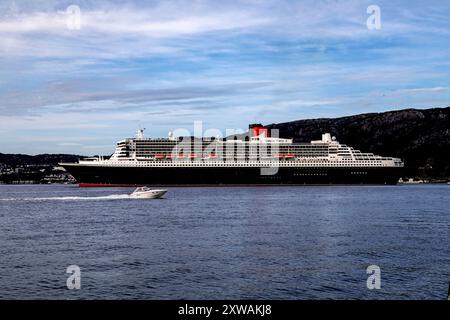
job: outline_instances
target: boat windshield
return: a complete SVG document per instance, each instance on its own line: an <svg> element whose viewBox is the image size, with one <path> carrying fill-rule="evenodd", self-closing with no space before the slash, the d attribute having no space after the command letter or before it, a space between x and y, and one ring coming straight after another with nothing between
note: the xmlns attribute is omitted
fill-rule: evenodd
<svg viewBox="0 0 450 320"><path fill-rule="evenodd" d="M150 188L143 186L145 187L140 187L136 188L134 192L145 192L150 190Z"/></svg>

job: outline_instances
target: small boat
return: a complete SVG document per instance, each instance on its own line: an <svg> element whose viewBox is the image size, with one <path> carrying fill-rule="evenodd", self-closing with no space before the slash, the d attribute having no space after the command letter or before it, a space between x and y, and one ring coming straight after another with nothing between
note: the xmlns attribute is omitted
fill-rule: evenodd
<svg viewBox="0 0 450 320"><path fill-rule="evenodd" d="M143 186L145 187L139 187L134 190L129 196L130 198L135 199L153 199L160 198L168 191L164 189L153 189Z"/></svg>

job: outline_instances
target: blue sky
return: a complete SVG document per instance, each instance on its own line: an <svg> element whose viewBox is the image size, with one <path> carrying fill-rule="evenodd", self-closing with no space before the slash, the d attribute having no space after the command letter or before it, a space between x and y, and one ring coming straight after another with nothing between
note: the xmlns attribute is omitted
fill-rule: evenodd
<svg viewBox="0 0 450 320"><path fill-rule="evenodd" d="M179 128L192 129L194 121L203 121L204 128L244 128L252 122L270 123L309 118L332 117L413 107L418 108L450 106L450 1L354 1L326 0L304 1L262 0L216 1L197 0L183 1L22 1L0 0L0 153L74 153L86 155L113 153L115 141L132 135L139 126L147 127L146 136L167 137L167 132ZM377 4L381 10L381 30L369 30L366 25L368 5ZM65 11L71 4L80 7L80 26L74 28L66 25L71 17Z"/></svg>

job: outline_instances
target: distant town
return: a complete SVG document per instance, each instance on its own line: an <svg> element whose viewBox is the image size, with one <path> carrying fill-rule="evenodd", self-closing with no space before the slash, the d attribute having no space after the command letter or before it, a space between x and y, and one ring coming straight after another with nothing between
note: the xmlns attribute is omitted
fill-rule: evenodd
<svg viewBox="0 0 450 320"><path fill-rule="evenodd" d="M47 166L41 165L20 165L16 167L12 167L4 164L0 164L0 183L17 184L30 184L37 183L41 184L58 183L63 183L68 184L76 182L71 175L66 172L63 167L48 165Z"/></svg>
<svg viewBox="0 0 450 320"><path fill-rule="evenodd" d="M76 182L74 178L58 165L59 162L70 161L75 161L83 156L71 155L54 155L46 154L34 156L15 154L0 154L0 184L48 184L53 183L70 184Z"/></svg>

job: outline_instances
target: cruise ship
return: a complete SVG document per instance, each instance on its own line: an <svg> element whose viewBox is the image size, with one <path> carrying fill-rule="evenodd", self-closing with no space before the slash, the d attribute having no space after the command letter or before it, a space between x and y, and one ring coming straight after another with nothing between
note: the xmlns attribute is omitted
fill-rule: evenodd
<svg viewBox="0 0 450 320"><path fill-rule="evenodd" d="M339 142L328 133L322 134L321 139L305 143L297 143L292 140L271 136L269 129L259 124L251 124L246 134L224 138L216 137L176 137L170 132L168 138L145 138L143 129L139 130L135 138L130 138L119 141L114 152L109 158L99 157L82 159L75 163L64 163L60 164L74 177L81 187L163 185L188 185L192 186L211 185L253 185L368 184L396 184L400 177L404 163L398 158L386 157L362 152Z"/></svg>

